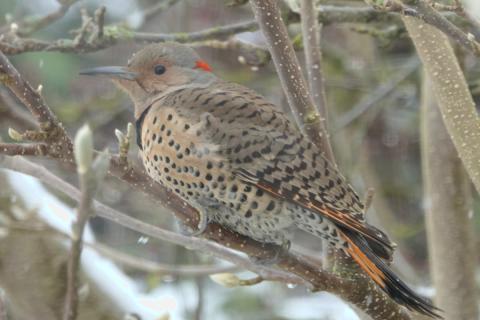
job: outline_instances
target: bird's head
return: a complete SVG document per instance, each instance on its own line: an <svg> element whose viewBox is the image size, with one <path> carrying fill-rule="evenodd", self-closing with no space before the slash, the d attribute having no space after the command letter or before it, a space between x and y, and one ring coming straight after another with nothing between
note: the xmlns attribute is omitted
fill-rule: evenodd
<svg viewBox="0 0 480 320"><path fill-rule="evenodd" d="M176 43L150 44L132 56L126 67L112 66L95 68L82 71L79 74L86 75L99 75L108 77L112 79L114 83L127 92L135 104L135 116L138 117L151 101L160 96L169 89L188 85L203 84L215 78L208 64L202 60L194 50L187 46Z"/></svg>

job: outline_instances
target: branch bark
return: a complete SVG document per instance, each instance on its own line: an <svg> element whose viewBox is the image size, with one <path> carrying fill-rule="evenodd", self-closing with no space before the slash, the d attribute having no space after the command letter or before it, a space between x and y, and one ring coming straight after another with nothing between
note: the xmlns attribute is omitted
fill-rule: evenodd
<svg viewBox="0 0 480 320"><path fill-rule="evenodd" d="M479 163L480 155L480 123L474 103L464 76L453 50L446 35L434 27L418 19L410 17L402 17L427 73L431 80L435 94L445 125L459 155L477 191L480 191L480 167Z"/></svg>
<svg viewBox="0 0 480 320"><path fill-rule="evenodd" d="M430 267L433 277L433 282L436 289L435 296L435 302L444 312L445 319L478 319L478 309L475 276L475 255L473 231L469 216L473 209L471 195L470 182L444 124L433 93L431 82L424 76L422 91L421 135L422 141L422 155L426 212L426 221L430 258Z"/></svg>

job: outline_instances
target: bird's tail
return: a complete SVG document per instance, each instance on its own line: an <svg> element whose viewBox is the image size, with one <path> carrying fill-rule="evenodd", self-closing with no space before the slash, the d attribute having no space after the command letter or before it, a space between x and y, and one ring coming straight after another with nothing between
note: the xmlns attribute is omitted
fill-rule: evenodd
<svg viewBox="0 0 480 320"><path fill-rule="evenodd" d="M363 236L351 231L346 230L342 230L343 236L348 243L347 252L356 262L370 277L383 290L395 301L411 310L414 310L422 314L429 316L433 318L442 319L439 313L440 310L423 298L419 296L402 281L396 275L383 260L376 256Z"/></svg>

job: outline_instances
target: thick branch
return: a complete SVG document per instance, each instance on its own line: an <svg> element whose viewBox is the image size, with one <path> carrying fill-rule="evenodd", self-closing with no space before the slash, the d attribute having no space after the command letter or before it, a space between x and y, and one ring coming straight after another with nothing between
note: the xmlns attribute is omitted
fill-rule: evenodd
<svg viewBox="0 0 480 320"><path fill-rule="evenodd" d="M467 171L477 190L480 191L480 168L479 164L480 156L480 123L474 103L464 76L448 38L442 32L418 19L404 16L404 21L427 73L431 80L443 119L457 151Z"/></svg>
<svg viewBox="0 0 480 320"><path fill-rule="evenodd" d="M475 260L471 258L475 253L473 227L468 214L473 210L472 205L470 182L444 124L428 79L424 79L422 89L423 100L422 105L421 121L422 155L425 198L426 208L426 225L428 236L430 263L435 289L435 302L444 312L443 316L447 319L478 319L478 309L475 276Z"/></svg>

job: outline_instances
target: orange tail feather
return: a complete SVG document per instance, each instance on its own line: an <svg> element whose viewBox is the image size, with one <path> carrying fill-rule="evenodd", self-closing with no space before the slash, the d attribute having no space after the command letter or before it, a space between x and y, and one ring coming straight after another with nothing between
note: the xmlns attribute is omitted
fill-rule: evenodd
<svg viewBox="0 0 480 320"><path fill-rule="evenodd" d="M365 239L362 236L347 230L343 230L342 236L348 243L348 247L346 251L380 288L384 291L395 301L411 310L414 310L422 314L429 316L433 318L442 319L438 312L442 311L420 296L419 296L402 281L395 274L387 265L385 262L375 255Z"/></svg>

